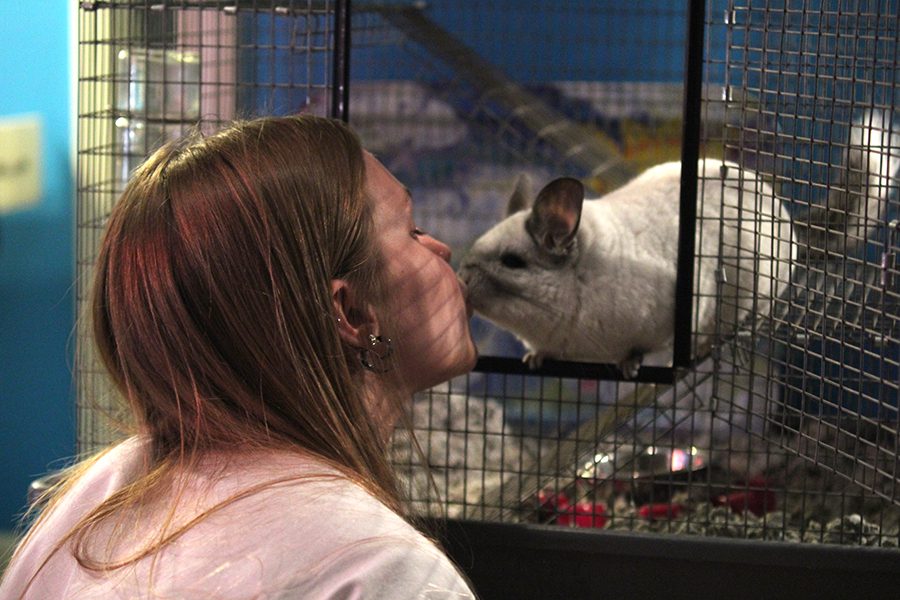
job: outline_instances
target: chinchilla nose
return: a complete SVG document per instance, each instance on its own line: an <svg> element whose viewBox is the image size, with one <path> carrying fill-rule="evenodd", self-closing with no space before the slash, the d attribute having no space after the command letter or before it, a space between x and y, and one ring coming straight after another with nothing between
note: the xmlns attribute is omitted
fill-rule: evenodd
<svg viewBox="0 0 900 600"><path fill-rule="evenodd" d="M469 284L472 273L472 269L471 264L464 260L460 266L457 271L457 275L460 280L467 284Z"/></svg>

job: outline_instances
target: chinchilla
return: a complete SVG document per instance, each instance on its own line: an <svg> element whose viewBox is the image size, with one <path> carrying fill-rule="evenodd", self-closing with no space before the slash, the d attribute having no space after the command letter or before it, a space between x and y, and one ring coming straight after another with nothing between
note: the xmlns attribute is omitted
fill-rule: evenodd
<svg viewBox="0 0 900 600"><path fill-rule="evenodd" d="M634 377L646 354L671 357L674 326L681 162L671 162L652 167L622 187L598 199L585 200L583 183L567 176L550 182L533 199L527 176L521 177L507 205L507 217L478 238L462 261L458 274L467 286L468 300L479 315L516 335L527 347L523 360L536 369L545 358L617 364L626 377ZM838 247L834 241L865 237L867 224L876 220L898 166L898 133L891 129L891 113L871 110L852 124L843 165L823 207L806 212L803 223L795 222L769 184L752 171L721 160L705 159L699 161L693 297L694 359L708 353L719 319L719 333L734 331L751 316L769 315L775 299L787 289L800 244Z"/></svg>

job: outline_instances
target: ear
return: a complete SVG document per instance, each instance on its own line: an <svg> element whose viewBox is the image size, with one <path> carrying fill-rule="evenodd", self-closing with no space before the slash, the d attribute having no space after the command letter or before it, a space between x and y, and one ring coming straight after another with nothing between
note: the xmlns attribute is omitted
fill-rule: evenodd
<svg viewBox="0 0 900 600"><path fill-rule="evenodd" d="M532 186L530 178L526 173L521 173L517 180L515 189L509 199L506 210L506 217L520 211L530 208L532 203Z"/></svg>
<svg viewBox="0 0 900 600"><path fill-rule="evenodd" d="M360 301L356 296L353 287L344 279L333 279L331 283L333 308L336 319L336 325L341 339L350 346L359 348L366 345L366 336L373 331L378 331L377 319L370 305Z"/></svg>
<svg viewBox="0 0 900 600"><path fill-rule="evenodd" d="M545 186L537 196L531 213L526 222L526 228L538 246L551 254L560 255L566 254L570 250L579 226L584 197L584 185L576 179L566 177L556 179Z"/></svg>

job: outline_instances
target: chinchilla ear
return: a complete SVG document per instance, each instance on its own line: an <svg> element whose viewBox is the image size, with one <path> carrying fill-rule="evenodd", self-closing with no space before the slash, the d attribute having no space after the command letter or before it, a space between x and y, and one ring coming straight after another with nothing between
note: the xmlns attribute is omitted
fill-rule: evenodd
<svg viewBox="0 0 900 600"><path fill-rule="evenodd" d="M578 229L584 198L584 185L576 179L564 177L555 180L546 185L537 196L531 213L526 222L526 228L537 245L550 254L561 255L568 253L572 246Z"/></svg>
<svg viewBox="0 0 900 600"><path fill-rule="evenodd" d="M532 204L532 185L530 177L526 174L522 172L519 176L516 182L516 187L508 201L506 212L506 217L520 211L530 208Z"/></svg>

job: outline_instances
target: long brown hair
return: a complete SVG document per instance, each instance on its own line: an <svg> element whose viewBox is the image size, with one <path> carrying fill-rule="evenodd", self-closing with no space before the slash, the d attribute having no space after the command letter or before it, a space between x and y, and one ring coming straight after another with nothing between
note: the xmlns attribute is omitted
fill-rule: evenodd
<svg viewBox="0 0 900 600"><path fill-rule="evenodd" d="M93 325L100 356L152 441L155 460L192 450L252 443L299 445L362 474L381 479L384 466L372 450L370 423L357 378L352 376L335 324L329 281L337 277L351 279L359 286L374 288L377 254L372 246L370 206L364 199L365 173L361 147L355 135L337 121L304 116L243 121L209 138L191 138L158 150L136 173L110 217L98 257L93 303Z"/></svg>
<svg viewBox="0 0 900 600"><path fill-rule="evenodd" d="M376 309L381 298L370 202L365 199L365 165L358 137L340 122L306 115L241 121L207 138L197 133L159 149L137 170L111 214L98 256L92 304L93 332L100 355L120 393L129 403L139 430L150 439L150 463L145 476L112 496L80 522L61 543L74 538L78 561L89 568L115 568L152 553L181 533L176 531L127 561L104 565L81 555L85 539L97 526L170 485L174 473L208 451L219 449L291 449L314 454L363 484L392 510L403 513L395 477L389 464L382 435L371 415L359 367L336 330L330 283L335 278L347 279Z"/></svg>

